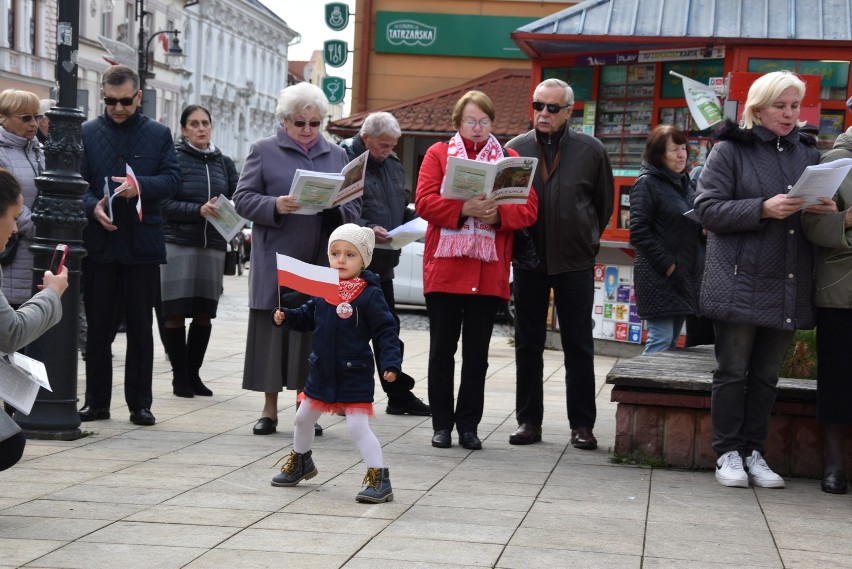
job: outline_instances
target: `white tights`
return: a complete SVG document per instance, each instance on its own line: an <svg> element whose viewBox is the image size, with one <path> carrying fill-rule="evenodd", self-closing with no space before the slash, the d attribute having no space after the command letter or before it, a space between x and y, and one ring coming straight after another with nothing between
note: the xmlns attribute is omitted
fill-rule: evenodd
<svg viewBox="0 0 852 569"><path fill-rule="evenodd" d="M365 413L349 412L346 416L348 430L368 468L383 468L383 459L381 445L369 426L369 416ZM310 402L304 401L296 411L295 420L293 450L301 455L311 449L314 439L314 427L323 412L310 409Z"/></svg>

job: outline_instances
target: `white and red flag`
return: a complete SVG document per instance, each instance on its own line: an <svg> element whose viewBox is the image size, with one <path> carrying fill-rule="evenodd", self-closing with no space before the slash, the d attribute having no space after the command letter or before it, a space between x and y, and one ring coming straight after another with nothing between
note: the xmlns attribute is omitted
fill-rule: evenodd
<svg viewBox="0 0 852 569"><path fill-rule="evenodd" d="M141 221L143 213L142 208L141 190L141 186L132 169L130 165L126 163L126 172L127 182L131 184L136 190L138 195L137 200L136 208L139 220Z"/></svg>
<svg viewBox="0 0 852 569"><path fill-rule="evenodd" d="M310 264L288 256L276 254L278 284L308 295L321 297L334 304L339 303L339 276L337 271L331 268Z"/></svg>

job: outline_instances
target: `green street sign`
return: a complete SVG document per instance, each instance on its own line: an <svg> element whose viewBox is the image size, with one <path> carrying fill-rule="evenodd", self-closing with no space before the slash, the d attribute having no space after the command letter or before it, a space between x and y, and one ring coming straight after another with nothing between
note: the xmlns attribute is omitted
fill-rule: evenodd
<svg viewBox="0 0 852 569"><path fill-rule="evenodd" d="M340 2L334 2L325 4L325 20L328 27L335 31L341 31L347 27L349 20L349 7L346 3Z"/></svg>
<svg viewBox="0 0 852 569"><path fill-rule="evenodd" d="M346 88L346 83L344 78L332 76L327 76L322 78L322 89L330 104L337 104L343 102Z"/></svg>
<svg viewBox="0 0 852 569"><path fill-rule="evenodd" d="M346 42L342 40L325 40L323 52L325 64L334 67L341 67L346 63L348 56L348 46Z"/></svg>

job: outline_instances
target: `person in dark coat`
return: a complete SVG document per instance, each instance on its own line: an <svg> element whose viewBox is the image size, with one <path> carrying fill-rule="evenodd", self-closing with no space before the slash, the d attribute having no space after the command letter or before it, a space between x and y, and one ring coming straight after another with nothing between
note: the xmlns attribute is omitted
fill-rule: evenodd
<svg viewBox="0 0 852 569"><path fill-rule="evenodd" d="M125 318L128 344L125 365L124 392L132 423L139 425L154 425L155 417L151 414L153 359L153 310L159 288L159 266L167 261L160 204L176 192L181 176L171 132L167 127L142 114L139 108L143 96L136 71L117 64L108 68L102 77L102 93L105 106L104 114L82 125L82 140L85 154L81 162L81 176L89 184L82 201L89 222L82 232L87 255L82 262L82 281L88 330L86 348L86 385L85 406L78 411L82 421L109 420L113 373L111 346L116 328L116 313ZM135 175L135 180L128 175L128 165Z"/></svg>
<svg viewBox="0 0 852 569"><path fill-rule="evenodd" d="M345 414L348 428L368 468L364 483L368 486L355 497L358 502L375 503L391 501L393 497L388 470L384 467L381 445L370 428L368 419L373 414L374 366L370 343L380 347L380 369L385 380L393 384L401 371L401 354L396 323L382 293L377 275L365 270L370 263L375 243L374 231L351 223L342 225L332 232L328 245L329 266L338 271L340 281L338 296L327 299L315 297L297 309L278 309L273 312L274 325L302 331L313 331L313 350L309 359L309 375L300 400L302 404L296 412L293 448L281 473L273 478L272 486L293 486L318 474L311 455L315 424L323 412Z"/></svg>
<svg viewBox="0 0 852 569"><path fill-rule="evenodd" d="M172 367L174 394L181 397L212 396L212 392L201 380L199 374L212 331L211 319L215 318L222 287L227 242L208 219L217 216L219 196L231 197L236 188L239 177L233 161L212 144L212 120L208 110L200 105L190 105L183 110L180 120L182 139L176 146L177 157L181 167L181 183L175 196L162 202L168 263L161 269L161 291L163 323L160 333ZM192 317L188 335L184 321Z"/></svg>
<svg viewBox="0 0 852 569"><path fill-rule="evenodd" d="M408 207L409 202L406 194L404 169L393 149L402 133L395 117L386 111L369 114L365 120L358 135L339 143L347 152L350 161L369 150L362 203L361 216L357 223L374 230L377 245L390 243L389 231L417 217L413 209ZM431 414L430 408L412 393L415 383L414 379L402 371L400 377L392 384L380 377L380 385L388 397L386 412L390 414L408 414L418 416L427 416ZM368 269L379 276L381 288L399 329L399 318L396 311L393 285L394 269L399 263L401 250L377 248L374 253L373 258ZM374 346L376 358L380 358L380 350Z"/></svg>
<svg viewBox="0 0 852 569"><path fill-rule="evenodd" d="M770 469L763 457L769 419L775 399L779 370L796 329L811 329L815 321L812 286L814 263L812 245L805 239L801 219L806 200L785 195L807 167L820 161L813 137L798 132L800 107L806 84L792 72L778 71L762 75L750 87L740 125L728 121L718 133L720 141L714 146L700 175L694 209L708 233L706 260L700 295L701 312L714 320L716 365L711 395L712 445L718 456L715 478L723 486L784 488L784 480ZM809 213L822 214L838 211L836 205L830 198L821 198L821 204L807 207Z"/></svg>
<svg viewBox="0 0 852 569"><path fill-rule="evenodd" d="M642 169L630 192L630 243L635 248L634 278L638 316L646 321L648 333L644 354L674 349L687 315L697 313L699 281L700 276L697 272L700 224L682 215L693 208L694 190L685 169L688 155L686 134L671 125L660 125L650 134L645 146Z"/></svg>
<svg viewBox="0 0 852 569"><path fill-rule="evenodd" d="M611 165L603 144L594 137L573 131L568 125L574 102L574 91L561 79L551 78L543 81L535 88L532 104L534 129L509 141L506 147L523 156L540 158L532 184L539 196L537 219L529 229L538 262L532 267L513 262L514 271L516 382L516 412L518 427L509 437L510 444L530 444L542 441L542 423L544 414L543 365L548 310L552 291L554 304L559 317L561 345L564 353L567 414L573 448L585 450L597 449L597 441L593 431L596 419L593 327L594 271L601 238L613 212L614 184Z"/></svg>

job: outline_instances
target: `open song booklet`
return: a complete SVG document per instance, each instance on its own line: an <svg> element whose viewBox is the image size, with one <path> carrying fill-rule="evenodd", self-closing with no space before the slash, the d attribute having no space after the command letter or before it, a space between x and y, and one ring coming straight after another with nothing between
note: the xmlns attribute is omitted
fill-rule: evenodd
<svg viewBox="0 0 852 569"><path fill-rule="evenodd" d="M347 164L340 173L315 172L301 169L297 169L292 182L289 195L295 197L297 201L302 208L292 214L313 215L320 211L338 206L358 198L363 194L364 180L368 151L366 151Z"/></svg>
<svg viewBox="0 0 852 569"><path fill-rule="evenodd" d="M40 387L52 391L44 363L17 352L12 354L0 354L0 398L24 414L29 414L32 408Z"/></svg>
<svg viewBox="0 0 852 569"><path fill-rule="evenodd" d="M833 161L807 167L791 190L787 193L788 197L808 198L803 207L820 204L819 197L832 198L852 167L852 158L844 158Z"/></svg>
<svg viewBox="0 0 852 569"><path fill-rule="evenodd" d="M441 191L442 196L450 199L467 200L483 194L494 199L500 204L525 204L528 198L538 159L527 157L505 157L493 163L477 161L455 157L449 157L447 163L447 171Z"/></svg>

